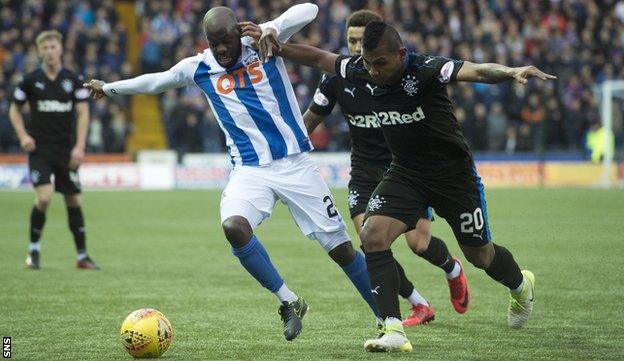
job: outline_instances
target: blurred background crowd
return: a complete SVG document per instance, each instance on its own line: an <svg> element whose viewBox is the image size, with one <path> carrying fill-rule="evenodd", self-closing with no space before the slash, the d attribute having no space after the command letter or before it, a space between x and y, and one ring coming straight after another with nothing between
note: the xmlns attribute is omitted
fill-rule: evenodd
<svg viewBox="0 0 624 361"><path fill-rule="evenodd" d="M456 105L456 115L474 150L511 153L542 150L581 152L584 148L587 131L599 125L598 99L593 89L607 79L624 79L624 1L606 0L517 1L511 0L451 0L429 1L395 0L315 0L320 9L317 19L290 40L346 54L345 19L352 11L369 7L398 28L409 50L480 62L495 62L511 66L532 64L559 77L555 82L530 82L527 87L511 82L495 86L463 83L450 86L449 91ZM234 8L239 18L260 22L276 17L295 1L242 0L220 1L183 0L135 0L140 36L139 44L128 44L125 27L119 21L112 0L88 1L0 0L0 152L14 152L19 150L8 119L7 109L12 89L22 76L38 66L34 37L42 30L53 28L60 30L65 36L64 65L89 77L112 81L148 72L164 71L182 59L202 51L207 46L200 23L205 11L213 6L224 5ZM181 152L220 152L225 150L223 137L203 95L196 87L166 92L161 98L162 115L170 147ZM128 98L117 97L93 102L91 124L88 144L90 152L124 152L127 136L132 132L132 121L127 110ZM312 136L317 150L340 151L349 149L348 127L337 109ZM319 72L287 62L290 76L303 112L307 108L320 76ZM126 59L127 47L140 45L140 68L134 69Z"/></svg>

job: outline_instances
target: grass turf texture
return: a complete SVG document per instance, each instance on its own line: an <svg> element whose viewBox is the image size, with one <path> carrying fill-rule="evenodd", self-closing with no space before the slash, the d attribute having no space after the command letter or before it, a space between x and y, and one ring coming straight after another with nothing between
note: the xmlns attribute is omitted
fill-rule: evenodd
<svg viewBox="0 0 624 361"><path fill-rule="evenodd" d="M416 287L436 307L436 321L430 325L407 329L415 351L405 355L366 354L361 345L375 333L372 315L338 266L334 264L317 244L301 235L282 204L256 232L290 288L307 299L312 308L304 321L304 333L294 342L284 341L275 298L253 280L233 257L218 225L219 191L125 192L86 192L83 196L89 252L102 267L102 271L79 271L74 269L75 253L62 200L57 194L50 208L42 240L42 270L33 271L25 269L27 222L33 197L32 192L0 192L1 249L0 254L0 334L12 337L14 360L99 360L130 359L118 341L119 327L128 313L141 307L154 307L166 314L174 328L174 342L163 358L180 360L269 359L273 360L366 359L460 359L489 360L536 359L623 359L621 261L623 254L624 192L580 189L522 190L490 189L487 194L489 215L494 239L511 250L521 267L531 269L537 276L536 302L533 317L526 328L517 332L506 327L507 290L467 263L465 267L473 295L468 313L459 316L451 308L445 279L441 271L411 254L401 238L392 249ZM461 255L447 224L438 217L432 232L446 240L453 255ZM347 215L345 190L335 190L335 198L343 215ZM404 315L409 311L406 302L401 300Z"/></svg>

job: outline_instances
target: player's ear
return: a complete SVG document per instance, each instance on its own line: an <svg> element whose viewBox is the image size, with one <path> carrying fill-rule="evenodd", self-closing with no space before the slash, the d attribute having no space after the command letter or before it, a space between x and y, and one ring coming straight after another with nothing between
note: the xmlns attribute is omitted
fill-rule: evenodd
<svg viewBox="0 0 624 361"><path fill-rule="evenodd" d="M401 61L405 61L407 54L407 49L405 47L401 47L399 50L399 56L401 60Z"/></svg>

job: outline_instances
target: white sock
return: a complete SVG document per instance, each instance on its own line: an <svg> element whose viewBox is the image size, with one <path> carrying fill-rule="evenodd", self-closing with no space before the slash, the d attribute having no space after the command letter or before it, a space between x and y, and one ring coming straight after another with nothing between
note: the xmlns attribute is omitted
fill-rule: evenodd
<svg viewBox="0 0 624 361"><path fill-rule="evenodd" d="M29 252L36 251L40 252L41 245L40 242L30 242L29 245L29 249L28 247Z"/></svg>
<svg viewBox="0 0 624 361"><path fill-rule="evenodd" d="M400 319L393 317L387 317L385 320L386 329L387 328L393 328L391 329L402 331L403 329L403 327Z"/></svg>
<svg viewBox="0 0 624 361"><path fill-rule="evenodd" d="M510 292L517 295L521 293L525 284L524 277L523 280L519 287L518 287L514 289L510 289Z"/></svg>
<svg viewBox="0 0 624 361"><path fill-rule="evenodd" d="M79 254L78 252L77 259L79 261L81 261L87 258L88 256L89 255L85 252L80 252Z"/></svg>
<svg viewBox="0 0 624 361"><path fill-rule="evenodd" d="M278 290L278 291L274 293L277 297L280 302L280 303L285 302L289 302L289 303L297 300L297 298L296 294L289 289L286 285L285 282Z"/></svg>
<svg viewBox="0 0 624 361"><path fill-rule="evenodd" d="M418 304L422 304L426 306L428 306L428 302L420 295L418 291L414 288L413 291L407 299L407 300L411 305L415 306Z"/></svg>
<svg viewBox="0 0 624 361"><path fill-rule="evenodd" d="M455 261L455 264L453 269L450 273L446 273L446 278L449 280L455 278L459 276L461 272L461 268L458 262Z"/></svg>

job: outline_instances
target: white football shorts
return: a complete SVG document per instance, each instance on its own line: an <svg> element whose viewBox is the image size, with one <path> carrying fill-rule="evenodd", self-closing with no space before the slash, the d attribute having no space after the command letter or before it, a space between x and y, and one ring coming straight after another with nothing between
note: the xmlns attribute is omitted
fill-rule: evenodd
<svg viewBox="0 0 624 361"><path fill-rule="evenodd" d="M272 213L276 200L282 201L288 208L294 220L304 235L319 242L324 249L328 252L337 246L350 240L346 232L346 226L336 207L329 189L321 176L317 165L312 161L307 153L300 153L276 160L264 166L237 166L231 171L228 184L223 192L220 206L221 222L233 216L241 216L247 219L254 229Z"/></svg>

